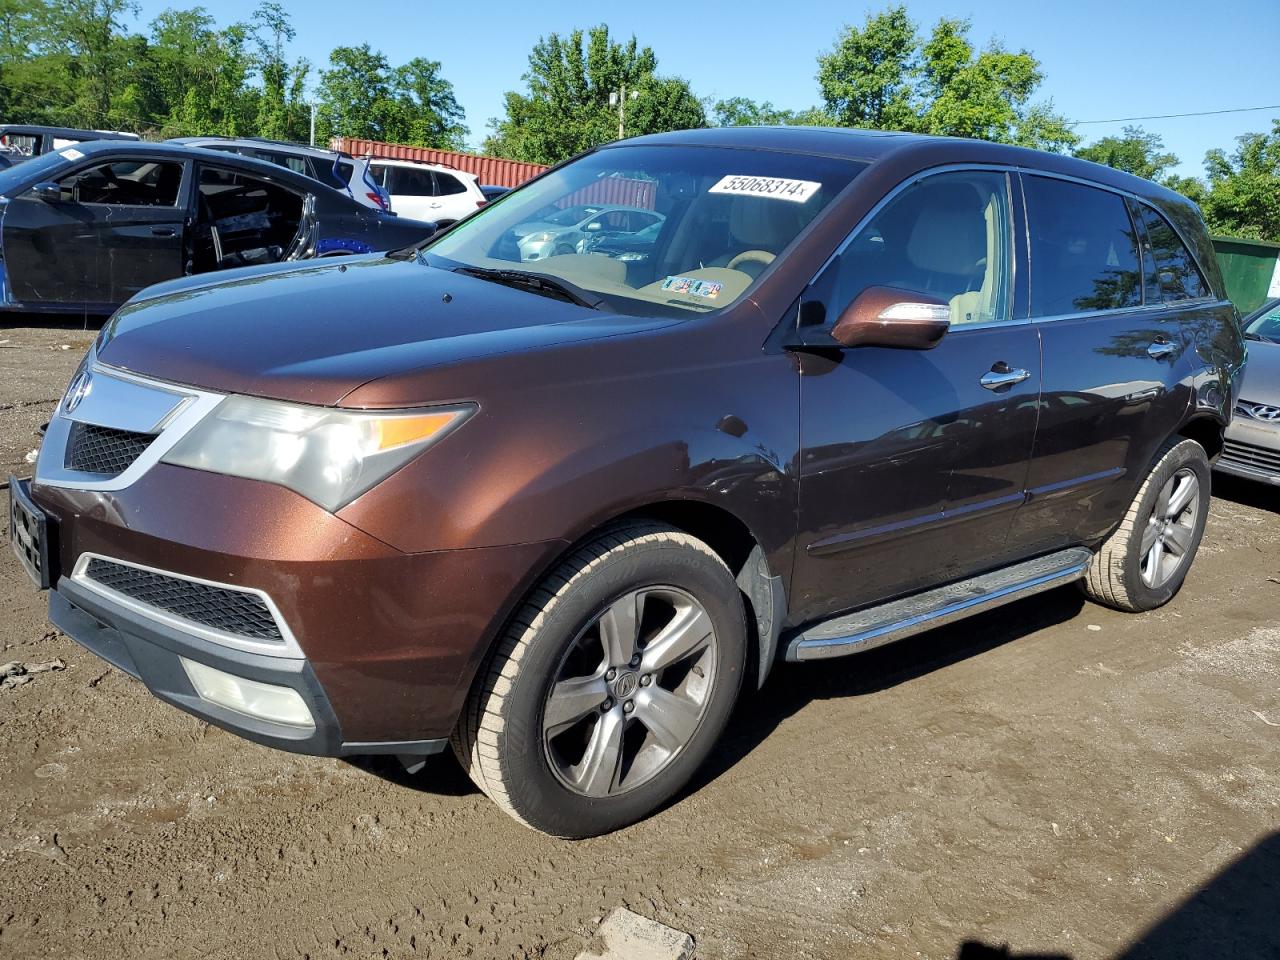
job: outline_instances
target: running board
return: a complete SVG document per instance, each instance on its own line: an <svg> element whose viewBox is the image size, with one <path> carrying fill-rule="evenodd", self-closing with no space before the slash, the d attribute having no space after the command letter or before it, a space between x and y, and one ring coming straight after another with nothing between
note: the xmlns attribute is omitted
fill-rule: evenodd
<svg viewBox="0 0 1280 960"><path fill-rule="evenodd" d="M1092 551L1082 547L1068 549L945 586L815 624L784 637L785 658L790 662L830 658L860 653L1081 578L1092 559Z"/></svg>

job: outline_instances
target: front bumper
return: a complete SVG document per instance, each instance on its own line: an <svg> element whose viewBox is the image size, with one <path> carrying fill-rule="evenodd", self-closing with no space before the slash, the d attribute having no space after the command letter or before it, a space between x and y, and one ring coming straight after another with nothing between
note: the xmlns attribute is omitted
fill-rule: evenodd
<svg viewBox="0 0 1280 960"><path fill-rule="evenodd" d="M1214 466L1217 471L1275 485L1280 485L1280 426L1252 421L1237 413L1226 430L1224 449Z"/></svg>
<svg viewBox="0 0 1280 960"><path fill-rule="evenodd" d="M329 756L379 752L426 754L444 749L446 739L376 744L343 742L338 718L308 661L267 656L217 646L167 624L142 616L64 577L49 596L49 620L63 632L112 665L144 683L153 695L209 722L255 742L292 752ZM182 658L199 662L232 675L294 690L308 707L315 727L302 728L250 716L205 700L197 693L181 663Z"/></svg>
<svg viewBox="0 0 1280 960"><path fill-rule="evenodd" d="M441 749L450 735L487 647L543 565L562 545L549 543L405 554L278 486L159 464L124 490L79 490L33 483L28 499L48 517L52 543L50 619L74 640L143 682L159 698L251 740L289 751L325 755L382 753L425 754ZM83 579L86 554L269 598L289 641L286 649L232 645L214 631L174 621ZM238 677L295 690L313 716L314 730L265 721L209 702L196 693L180 657Z"/></svg>

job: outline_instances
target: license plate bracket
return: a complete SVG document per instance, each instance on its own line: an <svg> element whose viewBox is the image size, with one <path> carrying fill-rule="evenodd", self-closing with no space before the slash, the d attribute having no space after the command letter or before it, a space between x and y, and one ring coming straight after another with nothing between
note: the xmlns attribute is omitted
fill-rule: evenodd
<svg viewBox="0 0 1280 960"><path fill-rule="evenodd" d="M51 560L57 556L51 548L50 536L53 526L48 516L31 500L27 481L9 476L9 509L8 514L10 543L15 555L28 574L40 589L51 588L54 578Z"/></svg>

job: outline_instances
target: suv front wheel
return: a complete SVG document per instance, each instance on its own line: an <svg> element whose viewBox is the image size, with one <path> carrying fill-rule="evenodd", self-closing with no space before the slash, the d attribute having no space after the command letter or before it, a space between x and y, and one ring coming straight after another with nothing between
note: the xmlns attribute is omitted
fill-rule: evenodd
<svg viewBox="0 0 1280 960"><path fill-rule="evenodd" d="M574 552L536 590L516 616L469 699L453 739L456 755L479 787L505 811L528 826L564 838L582 838L612 831L645 817L683 787L708 754L726 724L741 686L746 648L744 606L728 566L705 543L673 527L645 522L613 528Z"/></svg>
<svg viewBox="0 0 1280 960"><path fill-rule="evenodd" d="M1176 437L1164 444L1153 468L1136 495L1119 527L1097 552L1082 584L1085 592L1092 600L1131 613L1153 609L1169 601L1181 588L1202 538L1208 514L1210 495L1210 466L1204 448L1194 441Z"/></svg>

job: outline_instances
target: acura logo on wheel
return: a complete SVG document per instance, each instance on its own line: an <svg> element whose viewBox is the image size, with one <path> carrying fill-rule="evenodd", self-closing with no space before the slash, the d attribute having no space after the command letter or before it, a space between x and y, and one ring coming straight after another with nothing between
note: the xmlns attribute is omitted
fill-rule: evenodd
<svg viewBox="0 0 1280 960"><path fill-rule="evenodd" d="M1250 411L1251 416L1256 419L1268 421L1275 421L1280 419L1280 407L1268 405L1254 405Z"/></svg>
<svg viewBox="0 0 1280 960"><path fill-rule="evenodd" d="M73 412L90 392L92 385L92 374L87 370L82 370L73 380L69 386L65 397L63 406L64 412L69 413Z"/></svg>

